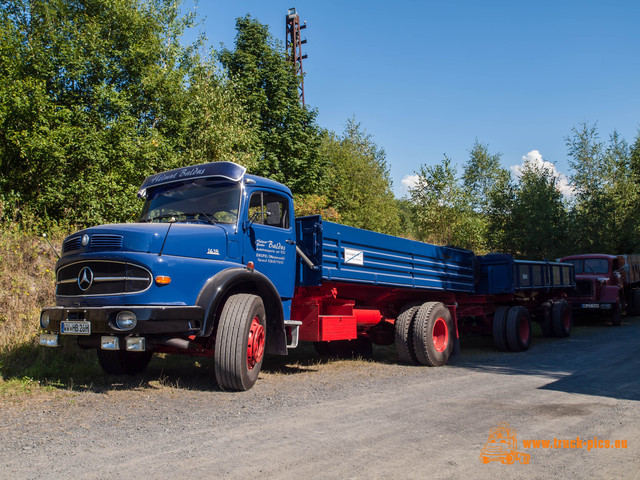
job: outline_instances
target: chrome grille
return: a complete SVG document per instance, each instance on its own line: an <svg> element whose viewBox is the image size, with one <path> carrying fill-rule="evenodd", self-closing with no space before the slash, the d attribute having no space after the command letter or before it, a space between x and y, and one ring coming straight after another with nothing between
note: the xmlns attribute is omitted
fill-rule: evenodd
<svg viewBox="0 0 640 480"><path fill-rule="evenodd" d="M123 244L123 238L121 235L99 234L95 234L91 236L90 243L90 248L99 248L104 249L113 248L118 249L122 248Z"/></svg>
<svg viewBox="0 0 640 480"><path fill-rule="evenodd" d="M144 291L150 287L152 282L152 274L144 267L123 262L109 261L83 261L63 266L58 270L57 275L56 295L63 296L85 296L108 295L119 295L137 293Z"/></svg>
<svg viewBox="0 0 640 480"><path fill-rule="evenodd" d="M70 237L65 240L63 244L63 253L70 251L79 249L81 245L81 236L77 236L75 237Z"/></svg>

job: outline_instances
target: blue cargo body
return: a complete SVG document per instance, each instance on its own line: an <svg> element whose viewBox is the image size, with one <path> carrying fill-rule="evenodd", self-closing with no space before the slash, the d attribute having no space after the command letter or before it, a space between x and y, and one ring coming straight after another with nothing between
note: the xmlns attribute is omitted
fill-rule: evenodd
<svg viewBox="0 0 640 480"><path fill-rule="evenodd" d="M471 251L455 248L438 246L369 231L321 220L320 215L296 218L297 236L302 249L312 260L318 268L314 272L302 267L303 273L300 286L316 286L324 281L353 283L391 287L405 287L463 293L474 293L474 255Z"/></svg>
<svg viewBox="0 0 640 480"><path fill-rule="evenodd" d="M513 294L525 291L548 291L570 289L575 286L575 275L571 264L543 261L515 260L511 255L503 254L491 254L477 257L480 271L480 277L475 293L481 295Z"/></svg>

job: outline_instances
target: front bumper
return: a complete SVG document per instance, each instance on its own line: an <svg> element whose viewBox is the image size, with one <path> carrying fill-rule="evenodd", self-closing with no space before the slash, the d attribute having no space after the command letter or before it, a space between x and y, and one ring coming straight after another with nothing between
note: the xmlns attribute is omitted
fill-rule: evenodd
<svg viewBox="0 0 640 480"><path fill-rule="evenodd" d="M586 310L590 311L601 310L610 311L614 309L615 303L605 303L591 302L587 300L581 301L572 300L571 303L573 310Z"/></svg>
<svg viewBox="0 0 640 480"><path fill-rule="evenodd" d="M99 334L108 334L112 335L123 334L182 334L189 335L198 334L203 326L205 311L202 307L196 306L127 306L89 307L76 308L66 307L53 307L43 309L41 313L41 328L51 333L61 334L61 322L90 322L90 335ZM133 328L127 329L117 328L116 317L121 312L132 312L137 317L137 323ZM45 315L49 318L48 325L43 324L42 320Z"/></svg>

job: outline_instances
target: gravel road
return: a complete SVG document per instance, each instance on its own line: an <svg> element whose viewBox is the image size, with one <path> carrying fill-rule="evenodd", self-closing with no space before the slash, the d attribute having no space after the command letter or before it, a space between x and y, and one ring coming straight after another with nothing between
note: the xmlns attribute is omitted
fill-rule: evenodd
<svg viewBox="0 0 640 480"><path fill-rule="evenodd" d="M30 479L199 478L337 479L578 478L640 479L640 318L626 318L620 328L598 323L577 327L570 339L535 339L531 351L513 354L494 352L489 338L463 338L461 352L450 365L439 368L408 367L386 360L393 348L377 349L373 361L318 360L306 349L286 359L269 359L254 389L243 393L222 392L209 381L214 371L208 360L186 369L176 367L170 359L154 359L145 375L129 379L116 378L110 385L40 394L18 402L4 401L0 415L0 478ZM530 455L530 464L481 463L479 456L493 426L506 422L517 431L517 450ZM583 448L524 448L524 440L577 440L584 441ZM624 440L627 448L596 448L600 440Z"/></svg>

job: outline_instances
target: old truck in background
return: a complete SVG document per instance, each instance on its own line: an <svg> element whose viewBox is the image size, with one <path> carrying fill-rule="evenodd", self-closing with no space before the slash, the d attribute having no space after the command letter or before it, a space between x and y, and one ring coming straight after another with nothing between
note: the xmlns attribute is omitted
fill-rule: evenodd
<svg viewBox="0 0 640 480"><path fill-rule="evenodd" d="M609 316L613 325L621 325L621 315L626 312L640 313L640 255L634 254L618 255L596 254L583 254L564 257L559 261L573 264L575 268L576 288L568 297L574 311L580 313L603 312Z"/></svg>
<svg viewBox="0 0 640 480"><path fill-rule="evenodd" d="M540 322L544 335L566 337L571 333L572 315L565 293L575 285L573 264L517 260L505 254L478 256L468 250L433 245L324 221L319 215L295 218L292 191L277 182L247 174L244 168L231 162L214 162L148 176L138 192L144 203L138 223L95 226L70 235L63 243L63 253L56 266L56 306L43 309L40 316L41 346L58 347L62 337L75 337L81 347L96 349L100 365L109 374L131 374L144 371L154 352L213 357L217 384L227 390L248 390L257 380L265 354L285 355L301 341L314 342L318 351L335 355L370 352L373 344L396 345L400 361L414 365L443 366L457 347L461 330L492 335L498 350L527 351L532 341L532 318Z"/></svg>

